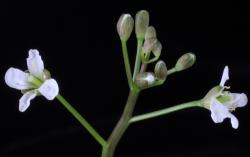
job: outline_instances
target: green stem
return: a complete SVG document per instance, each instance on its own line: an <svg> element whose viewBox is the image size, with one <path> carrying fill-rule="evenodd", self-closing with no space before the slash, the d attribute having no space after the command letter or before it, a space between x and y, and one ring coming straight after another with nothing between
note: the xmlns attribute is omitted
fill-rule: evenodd
<svg viewBox="0 0 250 157"><path fill-rule="evenodd" d="M140 73L142 73L146 71L148 63L145 63L149 60L151 53L152 52L148 53L147 53L145 57L145 61L146 62L142 63L140 71Z"/></svg>
<svg viewBox="0 0 250 157"><path fill-rule="evenodd" d="M132 116L132 114L134 110L135 105L139 94L139 91L135 91L131 90L130 91L125 108L121 117L116 126L111 134L109 138L106 146L104 148L103 146L102 157L113 157L114 152L118 143L125 132L129 125L129 121Z"/></svg>
<svg viewBox="0 0 250 157"><path fill-rule="evenodd" d="M132 89L132 77L130 64L129 60L127 47L126 42L127 41L121 41L122 45L122 49L124 62L126 71L126 74L128 82L130 89Z"/></svg>
<svg viewBox="0 0 250 157"><path fill-rule="evenodd" d="M58 95L57 97L56 97L69 112L78 120L81 124L95 139L100 145L104 147L106 144L106 142L98 133L87 121L88 120L85 120L75 108L73 108L71 104L64 99L64 97L59 94Z"/></svg>
<svg viewBox="0 0 250 157"><path fill-rule="evenodd" d="M147 65L147 63L143 63L141 66L140 73L142 73L146 71L148 63Z"/></svg>
<svg viewBox="0 0 250 157"><path fill-rule="evenodd" d="M175 68L176 67L172 68L171 69L167 71L167 75L173 74L173 73L177 72Z"/></svg>
<svg viewBox="0 0 250 157"><path fill-rule="evenodd" d="M201 107L201 100L195 100L197 101L193 101L181 104L171 107L167 108L152 112L136 116L132 117L129 122L132 123L144 120L153 118L164 115L177 111L182 110L187 108L196 107Z"/></svg>
<svg viewBox="0 0 250 157"><path fill-rule="evenodd" d="M137 48L136 59L134 67L133 77L133 81L135 81L136 76L139 72L141 63L141 53L140 55L141 51L143 42L143 39L137 39Z"/></svg>

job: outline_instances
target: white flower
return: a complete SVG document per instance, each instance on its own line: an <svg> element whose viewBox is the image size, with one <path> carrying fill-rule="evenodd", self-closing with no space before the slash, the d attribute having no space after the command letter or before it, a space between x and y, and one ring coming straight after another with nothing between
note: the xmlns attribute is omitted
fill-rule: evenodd
<svg viewBox="0 0 250 157"><path fill-rule="evenodd" d="M43 95L46 99L51 100L52 100L57 96L59 92L59 88L57 83L56 80L49 78L46 75L46 71L44 68L44 64L42 60L38 50L34 49L30 49L32 50L29 50L29 56L27 59L28 72L25 72L16 68L10 67L7 71L5 75L5 81L8 86L16 89L25 91L22 97L20 98L19 103L19 110L20 112L24 112L30 105L30 101L36 97L39 94Z"/></svg>
<svg viewBox="0 0 250 157"><path fill-rule="evenodd" d="M215 87L211 89L205 97L204 100L205 105L204 106L210 110L211 110L211 114L212 120L216 123L221 123L226 118L230 118L233 129L237 129L239 124L238 119L230 112L233 111L238 107L243 107L247 104L248 100L246 94L242 93L231 93L227 91L224 91L224 89L228 89L230 87L225 86L225 82L229 79L229 70L227 65L224 69L221 80L220 85Z"/></svg>

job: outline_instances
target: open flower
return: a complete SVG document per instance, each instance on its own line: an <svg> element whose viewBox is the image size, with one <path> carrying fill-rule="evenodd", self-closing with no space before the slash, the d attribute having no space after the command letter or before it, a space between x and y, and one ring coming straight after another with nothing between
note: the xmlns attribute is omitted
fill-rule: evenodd
<svg viewBox="0 0 250 157"><path fill-rule="evenodd" d="M204 98L204 106L211 111L211 115L212 119L215 123L221 123L226 118L230 118L233 129L237 129L239 125L238 119L230 112L234 111L237 107L243 107L247 104L248 100L246 94L242 93L232 93L228 91L224 91L225 89L229 89L229 87L225 86L225 82L229 79L229 70L227 65L224 69L221 80L220 85L213 88L212 88Z"/></svg>
<svg viewBox="0 0 250 157"><path fill-rule="evenodd" d="M22 91L24 93L22 97L20 98L19 103L19 110L20 112L24 112L30 105L30 101L36 97L38 95L43 95L46 99L51 100L52 100L57 96L59 92L59 88L57 83L56 80L50 78L49 74L48 76L48 71L44 69L44 65L38 50L34 49L30 49L32 50L29 50L29 56L27 59L27 63L28 69L27 73L25 70L25 72L19 69L15 68L12 67L8 69L5 75L5 81L8 86Z"/></svg>

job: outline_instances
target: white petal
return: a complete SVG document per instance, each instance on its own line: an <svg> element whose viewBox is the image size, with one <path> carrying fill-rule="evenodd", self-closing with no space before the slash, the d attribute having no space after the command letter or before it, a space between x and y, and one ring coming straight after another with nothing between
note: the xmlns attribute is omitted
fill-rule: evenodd
<svg viewBox="0 0 250 157"><path fill-rule="evenodd" d="M214 100L210 106L211 114L211 116L213 120L215 123L219 123L223 122L223 121L227 116L229 111L228 110L228 109L219 102L215 100Z"/></svg>
<svg viewBox="0 0 250 157"><path fill-rule="evenodd" d="M238 107L243 107L247 104L248 100L247 96L245 95L247 94L241 93L242 94L238 93L229 93L227 95L230 97L230 101L229 101L224 104L227 108L235 110L234 109Z"/></svg>
<svg viewBox="0 0 250 157"><path fill-rule="evenodd" d="M234 129L237 129L239 125L238 119L232 114L230 113L231 116L229 117L231 120L231 124Z"/></svg>
<svg viewBox="0 0 250 157"><path fill-rule="evenodd" d="M231 120L232 127L236 129L238 128L238 121L236 117L231 113L229 112L228 108L219 102L220 101L214 100L211 105L210 108L211 112L211 116L213 120L215 123L219 123L224 122L222 121L226 118L230 118Z"/></svg>
<svg viewBox="0 0 250 157"><path fill-rule="evenodd" d="M39 78L42 78L43 74L44 66L44 64L42 60L40 54L39 56L39 51L35 49L30 49L29 52L29 57L27 59L27 64L29 72L33 75Z"/></svg>
<svg viewBox="0 0 250 157"><path fill-rule="evenodd" d="M236 107L243 107L247 104L248 100L247 96L245 95L247 94L241 93L242 94L236 93L232 93L230 94L234 101L233 103L234 103Z"/></svg>
<svg viewBox="0 0 250 157"><path fill-rule="evenodd" d="M46 80L38 90L43 96L49 100L53 100L58 94L59 92L59 88L57 82L53 79L48 79L50 80Z"/></svg>
<svg viewBox="0 0 250 157"><path fill-rule="evenodd" d="M23 95L19 101L19 110L20 112L24 112L30 105L30 101L36 97L36 93L33 89L33 91L28 92Z"/></svg>
<svg viewBox="0 0 250 157"><path fill-rule="evenodd" d="M5 75L5 81L8 86L19 90L23 90L33 88L33 87L28 81L28 75L30 75L16 68L12 68L12 67L8 69Z"/></svg>
<svg viewBox="0 0 250 157"><path fill-rule="evenodd" d="M220 85L222 87L224 87L225 82L229 79L229 71L228 66L224 66L226 67L224 68L221 80Z"/></svg>
<svg viewBox="0 0 250 157"><path fill-rule="evenodd" d="M239 100L237 104L238 104L238 107L242 107L246 106L248 102L248 98L246 94L242 93L239 95Z"/></svg>

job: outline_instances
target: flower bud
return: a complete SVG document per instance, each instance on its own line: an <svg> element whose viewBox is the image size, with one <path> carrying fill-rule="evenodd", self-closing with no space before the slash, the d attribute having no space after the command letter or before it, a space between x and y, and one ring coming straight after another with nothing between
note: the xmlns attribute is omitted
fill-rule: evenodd
<svg viewBox="0 0 250 157"><path fill-rule="evenodd" d="M130 14L122 14L119 19L117 25L117 30L121 40L123 41L127 41L131 34L134 26L134 21Z"/></svg>
<svg viewBox="0 0 250 157"><path fill-rule="evenodd" d="M155 73L156 78L160 80L165 80L167 76L167 69L166 65L164 61L161 60L156 63L154 71Z"/></svg>
<svg viewBox="0 0 250 157"><path fill-rule="evenodd" d="M152 50L153 53L155 57L159 58L159 57L161 53L162 48L162 44L158 41L154 44L154 46Z"/></svg>
<svg viewBox="0 0 250 157"><path fill-rule="evenodd" d="M139 73L136 77L135 81L136 85L140 88L146 88L152 85L153 85L154 81L155 83L155 78L154 74L149 72L144 72L146 73Z"/></svg>
<svg viewBox="0 0 250 157"><path fill-rule="evenodd" d="M187 53L183 55L178 59L178 60L175 67L176 71L181 71L186 69L190 67L194 64L196 60L196 56L192 53Z"/></svg>
<svg viewBox="0 0 250 157"><path fill-rule="evenodd" d="M155 44L157 43L157 39L155 38L151 38L146 40L145 41L142 48L143 49L143 53L148 54L155 48Z"/></svg>
<svg viewBox="0 0 250 157"><path fill-rule="evenodd" d="M156 31L154 27L152 26L148 26L150 27L147 27L145 35L145 40L149 39L156 38Z"/></svg>
<svg viewBox="0 0 250 157"><path fill-rule="evenodd" d="M149 54L155 47L156 42L157 44L156 32L153 26L151 26L147 28L145 36L145 39L142 49L143 50L142 53L145 53L141 56L145 56L145 54Z"/></svg>
<svg viewBox="0 0 250 157"><path fill-rule="evenodd" d="M135 19L135 27L136 37L139 39L144 39L144 38L146 31L147 28L149 24L149 14L146 10L142 10L138 12L137 13Z"/></svg>

